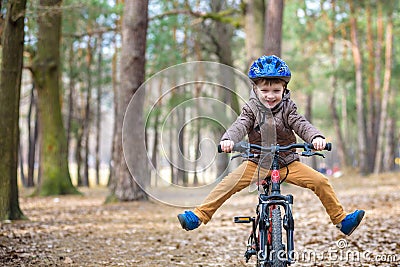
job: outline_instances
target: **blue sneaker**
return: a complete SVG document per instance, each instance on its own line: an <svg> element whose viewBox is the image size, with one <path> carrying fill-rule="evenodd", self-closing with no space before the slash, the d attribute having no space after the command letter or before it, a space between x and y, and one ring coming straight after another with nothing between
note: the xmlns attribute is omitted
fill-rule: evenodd
<svg viewBox="0 0 400 267"><path fill-rule="evenodd" d="M352 213L347 215L342 221L342 222L335 226L340 229L341 233L342 232L346 235L350 236L353 232L358 226L362 220L364 216L365 212L364 210L357 210Z"/></svg>
<svg viewBox="0 0 400 267"><path fill-rule="evenodd" d="M193 230L199 227L201 223L201 220L191 211L185 211L185 213L184 214L180 214L177 216L180 223L183 229L187 230L185 231Z"/></svg>

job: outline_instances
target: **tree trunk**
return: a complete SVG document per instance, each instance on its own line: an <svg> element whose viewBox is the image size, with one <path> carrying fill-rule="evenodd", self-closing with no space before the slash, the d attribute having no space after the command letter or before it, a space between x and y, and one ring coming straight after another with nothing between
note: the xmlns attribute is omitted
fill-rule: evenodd
<svg viewBox="0 0 400 267"><path fill-rule="evenodd" d="M114 116L113 127L113 131L111 147L111 159L109 165L109 177L107 185L110 189L112 185L116 183L113 179L117 179L116 178L114 173L116 160L118 156L116 149L116 145L117 139L116 135L117 131L117 122L116 118L118 117L118 103L119 95L117 87L118 87L117 74L117 68L118 48L116 37L113 41L115 49L112 59L112 79L113 101L113 108ZM120 20L118 20L116 24L120 25Z"/></svg>
<svg viewBox="0 0 400 267"><path fill-rule="evenodd" d="M37 107L37 103L35 93L35 87L33 83L30 98L30 103L27 117L28 139L28 169L27 182L26 187L34 187L34 170L36 150L36 146L38 134L38 122ZM34 116L34 125L32 128L32 117L33 109L35 109ZM33 127L33 133L31 132Z"/></svg>
<svg viewBox="0 0 400 267"><path fill-rule="evenodd" d="M42 176L41 183L38 189L38 194L43 195L74 194L79 193L72 184L70 177L68 165L67 144L67 139L62 120L60 97L60 75L61 71L60 54L61 22L61 0L40 0L40 6L39 10L51 10L51 12L45 12L39 16L38 23L38 46L37 54L32 66L35 81L38 91L38 107L40 127L41 142L40 157L40 164L42 168Z"/></svg>
<svg viewBox="0 0 400 267"><path fill-rule="evenodd" d="M177 123L178 128L175 130L179 131L177 132L178 140L178 157L177 164L178 162L177 176L178 182L180 182L185 186L189 185L188 184L188 174L186 170L185 163L186 148L185 143L185 135L186 129L185 125L186 117L186 108L181 108L177 110L178 118L177 116L178 125ZM183 92L183 96L181 97L184 97L184 89Z"/></svg>
<svg viewBox="0 0 400 267"><path fill-rule="evenodd" d="M74 41L71 41L69 49L68 67L69 71L69 84L68 89L69 87L68 102L68 107L67 128L67 150L69 154L69 148L70 144L72 127L72 123L74 111L74 100L75 82L76 74L75 76L76 71L74 69L75 67L76 69L74 53L75 54L73 45Z"/></svg>
<svg viewBox="0 0 400 267"><path fill-rule="evenodd" d="M174 139L175 141L174 135L174 131L172 127L171 127L169 131L169 141L170 143L169 148L168 150L170 159L169 160L170 172L171 180L172 184L178 185L178 175L176 174L175 165L174 166L175 160L175 153L174 146L175 148ZM171 125L175 125L176 115L175 113L171 113L170 118ZM174 91L172 93L173 95L176 94Z"/></svg>
<svg viewBox="0 0 400 267"><path fill-rule="evenodd" d="M162 99L159 99L157 103L156 104L154 123L154 138L152 156L151 161L153 166L152 167L153 169L157 169L158 165L158 150L159 144L158 146L159 140L159 133L160 117L162 110ZM164 93L162 93L163 87L163 81L161 81L158 88L158 92L160 96ZM155 186L158 186L158 175L155 175L155 182L154 180Z"/></svg>
<svg viewBox="0 0 400 267"><path fill-rule="evenodd" d="M386 130L385 142L385 152L383 156L383 171L388 172L394 171L395 166L394 161L394 160L396 156L396 140L395 136L396 130L396 123L395 119L391 117L392 118L388 118L386 126L387 132Z"/></svg>
<svg viewBox="0 0 400 267"><path fill-rule="evenodd" d="M17 181L18 148L19 146L19 111L20 93L23 59L24 25L26 0L8 0L7 10L2 37L2 52L1 69L0 92L0 158L0 221L5 220L13 220L25 218L19 206L19 199Z"/></svg>
<svg viewBox="0 0 400 267"><path fill-rule="evenodd" d="M117 120L117 134L116 151L119 155L116 157L113 183L110 187L112 196L121 201L126 201L137 200L146 198L146 195L140 186L145 186L145 184L138 185L137 181L147 181L148 176L147 163L147 156L145 152L140 149L136 151L123 151L122 145L124 141L124 147L131 150L138 147L144 147L144 124L142 116L143 114L144 90L138 90L140 86L144 81L145 75L145 64L146 36L148 21L148 0L139 1L133 0L125 0L122 30L121 73L121 84L120 84ZM124 127L125 134L130 136L123 139L122 132L124 116L126 110L131 99L132 108L126 114L128 123ZM132 175L128 169L127 162L128 162ZM131 97L136 94L134 98Z"/></svg>
<svg viewBox="0 0 400 267"><path fill-rule="evenodd" d="M373 73L374 73L375 66L374 47L372 26L371 3L367 3L366 11L367 27L366 35L367 41L366 40L368 55L368 63L367 67L368 71L367 86L368 90L367 99L367 106L366 110L369 110L366 113L367 121L370 122L366 124L367 138L369 145L368 161L369 171L370 172L374 169L377 141L377 130L376 124L379 123L377 119L377 102L375 90L380 90L374 86L375 82Z"/></svg>
<svg viewBox="0 0 400 267"><path fill-rule="evenodd" d="M194 109L196 121L195 122L195 145L194 150L195 148L194 163L194 172L193 185L196 186L199 184L199 181L197 173L198 164L198 160L200 156L200 152L201 132L201 126L200 109L200 103L199 99L202 86L201 84L197 83L195 86L195 98L196 100Z"/></svg>
<svg viewBox="0 0 400 267"><path fill-rule="evenodd" d="M102 69L103 71L102 63L103 59L102 58L103 40L102 35L100 35L99 40L99 47L98 64L97 93L97 108L96 115L97 113L96 126L96 138L95 157L95 161L96 185L100 185L100 146L101 126L101 122L102 116L101 112L102 84Z"/></svg>
<svg viewBox="0 0 400 267"><path fill-rule="evenodd" d="M281 49L282 31L282 27L284 4L284 0L268 0L267 7L265 22L266 23L264 44L266 53L268 55L275 55L279 57L281 56Z"/></svg>
<svg viewBox="0 0 400 267"><path fill-rule="evenodd" d="M386 29L386 39L385 65L385 69L383 85L383 93L381 105L380 118L378 122L379 124L378 138L376 155L375 160L375 164L374 173L378 173L381 172L382 168L383 151L385 150L384 145L385 133L388 129L386 128L388 113L388 106L390 94L390 86L392 62L392 55L393 33L393 27L392 12L388 16L388 21ZM389 8L390 12L393 10Z"/></svg>
<svg viewBox="0 0 400 267"><path fill-rule="evenodd" d="M357 27L357 23L353 0L351 0L350 3L351 15L350 20L352 51L355 68L356 95L356 107L357 117L358 139L358 155L359 163L358 165L362 174L367 174L368 172L367 160L366 137L365 133L366 131L365 125L364 108L364 91L362 75L362 68L363 64L359 45L358 40Z"/></svg>
<svg viewBox="0 0 400 267"><path fill-rule="evenodd" d="M27 181L24 170L24 166L23 153L22 154L23 148L21 142L19 142L18 155L19 168L20 174L20 178L23 186L26 187L27 183Z"/></svg>
<svg viewBox="0 0 400 267"><path fill-rule="evenodd" d="M264 54L264 37L265 29L265 5L264 0L246 0L245 3L245 28L244 28L246 35L245 42L247 62L248 67L255 60Z"/></svg>
<svg viewBox="0 0 400 267"><path fill-rule="evenodd" d="M92 38L90 35L87 44L86 67L87 72L86 73L87 81L86 104L85 108L84 129L83 139L84 141L84 165L83 186L88 187L89 185L89 162L90 152L89 148L90 138L90 130L91 112L92 90L92 75L91 71L93 59Z"/></svg>
<svg viewBox="0 0 400 267"><path fill-rule="evenodd" d="M78 186L82 186L83 185L82 172L82 144L83 134L83 130L80 126L77 130L76 135L76 146L75 157L77 169L76 170L77 184Z"/></svg>
<svg viewBox="0 0 400 267"><path fill-rule="evenodd" d="M377 19L376 26L377 30L376 37L376 41L374 49L375 60L374 61L375 65L374 74L373 72L374 78L374 86L376 110L377 110L376 118L379 119L380 115L381 105L380 107L381 101L381 96L382 98L381 89L382 85L381 80L382 66L381 62L383 42L384 42L384 31L383 12L382 1L377 1ZM379 132L379 124L375 122L375 133ZM377 135L375 139L377 141Z"/></svg>
<svg viewBox="0 0 400 267"><path fill-rule="evenodd" d="M157 110L155 115L154 122L154 134L153 145L151 161L152 163L152 168L157 169L157 158L159 133L158 131L159 125L159 117L160 115L158 111ZM156 178L156 184L157 182L157 176Z"/></svg>

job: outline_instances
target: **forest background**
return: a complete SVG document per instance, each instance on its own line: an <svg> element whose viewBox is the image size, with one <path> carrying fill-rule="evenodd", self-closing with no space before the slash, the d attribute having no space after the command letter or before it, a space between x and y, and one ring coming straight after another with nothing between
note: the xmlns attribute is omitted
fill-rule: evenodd
<svg viewBox="0 0 400 267"><path fill-rule="evenodd" d="M226 172L229 159L226 155L215 156L215 163L200 176L197 170L206 163L198 161L202 139L213 140L216 144L224 130L219 124L208 120L196 119L203 97L217 99L231 107L236 115L240 110L240 90L233 79L232 93L210 86L195 85L175 90L160 98L165 80L143 87L144 82L169 67L192 61L208 61L220 63L246 73L251 61L264 54L275 54L282 57L292 70L293 77L289 86L301 112L328 136L336 151L327 161L329 168L339 168L344 172L358 172L363 175L397 171L399 160L398 102L399 62L397 37L400 22L398 1L307 0L277 1L247 0L201 1L182 0L118 1L94 0L85 2L69 0L43 0L37 1L10 0L1 2L2 18L2 45L0 101L1 120L0 167L0 219L15 219L23 217L18 205L18 187L32 187L37 195L79 194L78 187L108 186L110 193L106 201L128 201L146 198L146 187L160 187L155 173L163 173L164 180L176 185L195 186L211 182L204 177L214 180ZM132 148L145 146L146 150L136 149L126 165L122 145ZM134 109L129 123L124 123L124 115L129 105ZM234 120L229 110L214 115ZM184 159L195 164L189 172ZM316 169L319 162L310 162Z"/></svg>

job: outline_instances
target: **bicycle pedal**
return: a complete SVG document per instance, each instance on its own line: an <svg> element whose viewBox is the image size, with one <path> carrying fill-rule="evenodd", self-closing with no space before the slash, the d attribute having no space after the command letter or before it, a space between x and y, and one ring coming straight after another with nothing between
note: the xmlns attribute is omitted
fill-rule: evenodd
<svg viewBox="0 0 400 267"><path fill-rule="evenodd" d="M244 256L246 259L246 263L248 263L249 259L254 255L258 254L257 253L255 249L250 249L246 251Z"/></svg>
<svg viewBox="0 0 400 267"><path fill-rule="evenodd" d="M251 218L253 217L247 216L237 216L239 217L234 217L234 223L251 223L253 219Z"/></svg>

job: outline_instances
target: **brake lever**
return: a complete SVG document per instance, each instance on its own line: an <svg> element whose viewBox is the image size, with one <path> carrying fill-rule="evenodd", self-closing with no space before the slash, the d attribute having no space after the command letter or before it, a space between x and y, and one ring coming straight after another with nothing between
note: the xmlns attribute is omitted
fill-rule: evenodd
<svg viewBox="0 0 400 267"><path fill-rule="evenodd" d="M310 150L308 150L303 152L302 151L301 155L306 157L310 157L315 155L317 156L321 156L321 157L325 158L325 155L321 153L318 152L314 152Z"/></svg>
<svg viewBox="0 0 400 267"><path fill-rule="evenodd" d="M321 153L317 152L314 152L313 154L318 156L322 156L320 157L325 158L325 155Z"/></svg>
<svg viewBox="0 0 400 267"><path fill-rule="evenodd" d="M251 158L255 158L256 156L255 154L251 153L242 153L231 157L231 161L232 160L236 158L241 157L245 159Z"/></svg>
<svg viewBox="0 0 400 267"><path fill-rule="evenodd" d="M234 158L242 157L242 154L238 154L236 155L231 157L231 160L236 159Z"/></svg>

